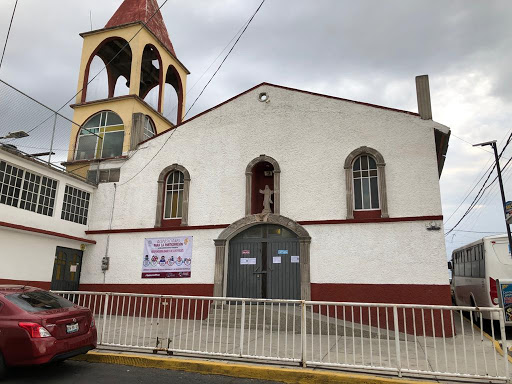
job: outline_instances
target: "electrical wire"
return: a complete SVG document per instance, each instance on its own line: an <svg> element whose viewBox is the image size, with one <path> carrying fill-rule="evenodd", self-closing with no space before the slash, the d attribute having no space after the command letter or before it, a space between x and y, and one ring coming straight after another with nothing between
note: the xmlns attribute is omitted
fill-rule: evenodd
<svg viewBox="0 0 512 384"><path fill-rule="evenodd" d="M497 165L495 160L492 168L482 186L472 202L469 207L463 215L455 225L444 235L446 236L449 234L462 222L475 206L477 202L481 199L483 195L481 195L483 191L488 189L490 185L486 188L485 187L493 172ZM505 150L511 142L512 138L512 133L511 133L505 145L498 156L497 162L499 161ZM503 168L504 169L507 167L511 160L509 160ZM495 181L497 177L496 177L491 184Z"/></svg>
<svg viewBox="0 0 512 384"><path fill-rule="evenodd" d="M263 5L266 0L263 0L258 7L251 17L248 22L245 26L242 32L238 37L235 42L222 61L217 69L207 83L203 88L201 92L186 113L185 116L188 114L194 105L201 96L207 87L211 82L215 76L219 71L227 59L233 51L233 50L245 32L248 28L252 21ZM178 129L180 127L179 125L174 128L169 136L151 159L136 173L130 178L118 186L123 186L131 181L143 171L156 157L162 150ZM140 148L138 148L132 156L135 155Z"/></svg>
<svg viewBox="0 0 512 384"><path fill-rule="evenodd" d="M265 2L267 0L263 0L258 7L247 23L242 32L238 37L233 45L225 57L222 61L219 66L210 79L201 91L197 97L189 108L185 115L185 117L187 116L190 111L204 92L215 76L219 71L236 46L239 41L244 34L247 29L256 15L259 11Z"/></svg>
<svg viewBox="0 0 512 384"><path fill-rule="evenodd" d="M165 0L162 4L151 16L143 25L130 39L114 56L94 77L86 82L87 86L99 76L121 53L130 43L144 28L162 8L169 0ZM79 94L84 90L85 86L78 91L55 112L60 112L64 108ZM26 132L29 133L33 131L38 128L49 120L54 116L50 116L42 122ZM15 140L14 138L10 141Z"/></svg>
<svg viewBox="0 0 512 384"><path fill-rule="evenodd" d="M475 181L469 185L475 184L473 188L469 187L468 191L466 191L464 199L452 213L448 219L444 221L444 225L448 224L447 223L454 215L463 204L473 191L481 180L482 180L486 173L490 170L490 165L489 168L483 173L481 178L475 183ZM505 140L512 132L512 127L502 138L499 143L502 144ZM494 154L495 153L484 150L487 152L492 154L493 155L489 158L484 166L484 168L486 167L489 162L493 159L494 159ZM451 135L472 146L473 148L473 144L457 136L452 133ZM484 149L483 147L475 147L477 148ZM475 179L475 180L478 179L478 175Z"/></svg>
<svg viewBox="0 0 512 384"><path fill-rule="evenodd" d="M0 61L0 69L1 69L3 62L6 50L6 49L10 34L14 18L18 2L18 0L16 0L11 18L7 34L6 39L3 50L2 55Z"/></svg>

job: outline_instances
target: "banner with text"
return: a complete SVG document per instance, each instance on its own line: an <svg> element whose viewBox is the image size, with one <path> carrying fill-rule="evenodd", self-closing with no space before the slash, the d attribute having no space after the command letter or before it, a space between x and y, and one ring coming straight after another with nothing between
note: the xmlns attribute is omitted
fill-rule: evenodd
<svg viewBox="0 0 512 384"><path fill-rule="evenodd" d="M149 238L145 239L142 269L142 278L187 278L191 277L191 265L193 236L186 236L184 237L158 238Z"/></svg>

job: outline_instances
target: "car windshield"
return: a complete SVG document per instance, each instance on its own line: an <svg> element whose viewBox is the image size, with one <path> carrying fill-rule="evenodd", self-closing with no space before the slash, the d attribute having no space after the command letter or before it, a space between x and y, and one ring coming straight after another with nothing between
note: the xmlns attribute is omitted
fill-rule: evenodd
<svg viewBox="0 0 512 384"><path fill-rule="evenodd" d="M56 309L71 307L75 304L57 295L44 291L30 291L27 292L12 294L5 296L8 300L20 308L28 312L38 312Z"/></svg>

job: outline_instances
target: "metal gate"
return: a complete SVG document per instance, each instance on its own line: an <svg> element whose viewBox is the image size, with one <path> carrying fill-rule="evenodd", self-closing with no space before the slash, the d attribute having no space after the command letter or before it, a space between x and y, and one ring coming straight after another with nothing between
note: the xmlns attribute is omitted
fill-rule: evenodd
<svg viewBox="0 0 512 384"><path fill-rule="evenodd" d="M239 297L271 299L300 299L300 276L299 243L296 235L292 232L283 227L275 225L258 225L241 233L231 240L229 244L227 297Z"/></svg>
<svg viewBox="0 0 512 384"><path fill-rule="evenodd" d="M79 290L79 284L82 260L83 255L83 251L61 247L57 247L56 252L53 272L51 286L51 290L68 291Z"/></svg>

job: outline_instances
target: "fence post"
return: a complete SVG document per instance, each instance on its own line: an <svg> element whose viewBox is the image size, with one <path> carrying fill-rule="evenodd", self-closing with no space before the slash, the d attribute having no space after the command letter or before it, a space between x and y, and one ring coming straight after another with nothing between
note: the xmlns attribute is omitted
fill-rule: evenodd
<svg viewBox="0 0 512 384"><path fill-rule="evenodd" d="M306 330L306 308L305 301L301 301L301 365L302 367L306 367L306 341L307 337ZM311 331L313 332L313 328Z"/></svg>
<svg viewBox="0 0 512 384"><path fill-rule="evenodd" d="M395 347L396 351L397 361L398 376L402 378L401 365L401 353L400 348L399 331L398 312L396 304L393 308L394 327L395 333Z"/></svg>
<svg viewBox="0 0 512 384"><path fill-rule="evenodd" d="M240 344L240 349L239 353L240 357L242 357L243 351L244 340L245 320L245 316L246 304L245 300L242 300L242 308L241 317ZM236 314L235 312L235 316L236 318Z"/></svg>
<svg viewBox="0 0 512 384"><path fill-rule="evenodd" d="M103 317L102 328L101 339L99 343L97 344L101 345L104 342L104 338L106 325L106 319L108 307L109 297L110 297L109 293L106 293L103 311Z"/></svg>
<svg viewBox="0 0 512 384"><path fill-rule="evenodd" d="M505 376L507 380L508 383L510 379L509 375L508 348L507 338L506 335L505 324L504 313L503 309L500 309L499 314L500 330L502 341L502 345L503 353L505 368ZM492 320L492 315L491 318Z"/></svg>

